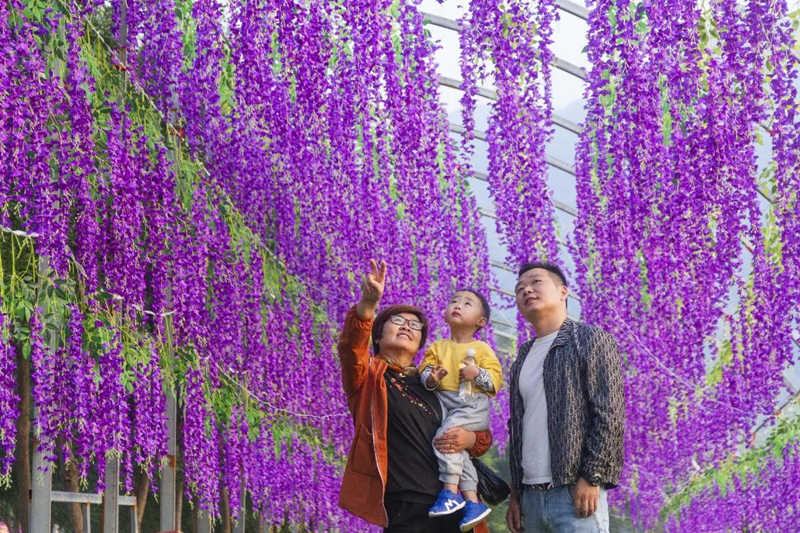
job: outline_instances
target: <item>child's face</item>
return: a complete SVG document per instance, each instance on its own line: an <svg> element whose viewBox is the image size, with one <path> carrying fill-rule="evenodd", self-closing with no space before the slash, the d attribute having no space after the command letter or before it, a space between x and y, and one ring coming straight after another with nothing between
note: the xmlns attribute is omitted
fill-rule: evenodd
<svg viewBox="0 0 800 533"><path fill-rule="evenodd" d="M445 320L450 327L459 327L467 326L475 328L476 330L482 327L486 324L486 319L484 315L482 305L477 296L470 292L466 291L455 292L445 310Z"/></svg>

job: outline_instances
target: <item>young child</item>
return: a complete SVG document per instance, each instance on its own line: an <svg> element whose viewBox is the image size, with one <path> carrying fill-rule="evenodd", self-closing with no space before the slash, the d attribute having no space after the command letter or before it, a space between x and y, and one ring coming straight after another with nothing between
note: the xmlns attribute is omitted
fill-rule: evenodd
<svg viewBox="0 0 800 533"><path fill-rule="evenodd" d="M426 352L424 359L420 365L420 378L427 389L438 391L439 398L446 409L446 415L437 433L437 437L451 427L460 427L471 431L484 430L488 428L489 398L497 392L502 382L502 373L500 363L489 345L474 338L476 332L488 323L490 312L488 303L482 295L472 290L459 290L452 297L445 311L445 319L450 329L450 339L442 339L434 342ZM433 506L429 510L429 517L444 516L465 508L460 525L461 531L468 531L490 513L491 509L477 500L477 474L467 451L452 453L441 453L433 447L439 463L439 477L444 487ZM458 494L459 487L463 496Z"/></svg>

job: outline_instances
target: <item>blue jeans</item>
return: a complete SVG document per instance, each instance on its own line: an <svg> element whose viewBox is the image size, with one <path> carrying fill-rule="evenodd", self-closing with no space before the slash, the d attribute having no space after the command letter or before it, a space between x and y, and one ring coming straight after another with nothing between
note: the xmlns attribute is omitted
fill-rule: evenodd
<svg viewBox="0 0 800 533"><path fill-rule="evenodd" d="M523 492L520 504L521 505L522 521L525 533L545 532L550 533L609 533L609 519L607 497L606 491L601 488L596 512L587 518L578 518L575 514L573 495L574 485L568 485L544 491L538 491L526 488Z"/></svg>

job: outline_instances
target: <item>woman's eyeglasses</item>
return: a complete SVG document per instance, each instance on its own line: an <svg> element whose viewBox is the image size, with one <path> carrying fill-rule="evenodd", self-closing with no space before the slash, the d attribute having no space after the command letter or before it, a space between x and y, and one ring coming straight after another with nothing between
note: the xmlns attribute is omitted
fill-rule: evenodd
<svg viewBox="0 0 800 533"><path fill-rule="evenodd" d="M407 319L401 316L397 315L392 315L389 320L394 324L398 326L402 326L407 325L411 329L417 331L421 331L423 328L423 323L417 320L413 319Z"/></svg>

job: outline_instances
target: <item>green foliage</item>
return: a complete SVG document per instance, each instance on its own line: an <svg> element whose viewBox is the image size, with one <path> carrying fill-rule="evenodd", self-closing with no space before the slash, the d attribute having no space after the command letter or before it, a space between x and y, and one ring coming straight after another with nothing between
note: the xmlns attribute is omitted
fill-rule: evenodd
<svg viewBox="0 0 800 533"><path fill-rule="evenodd" d="M501 454L493 445L480 459L482 462L491 468L502 478L510 484L510 473L508 459L508 453ZM492 507L492 512L486 519L490 531L495 532L508 531L505 518L508 506L508 498L496 506Z"/></svg>
<svg viewBox="0 0 800 533"><path fill-rule="evenodd" d="M607 84L604 86L602 94L599 95L598 99L605 111L607 115L612 116L615 114L618 80L610 75L610 70L606 69L601 75L601 77L608 80Z"/></svg>
<svg viewBox="0 0 800 533"><path fill-rule="evenodd" d="M286 418L277 418L265 426L271 431L274 447L273 451L277 459L285 453L286 457L291 457L293 453L292 441L296 439L304 442L313 448L319 449L328 463L344 468L347 458L337 453L334 447L323 439L319 430L310 426L298 425Z"/></svg>
<svg viewBox="0 0 800 533"><path fill-rule="evenodd" d="M714 387L721 382L723 368L728 365L733 361L733 354L732 343L730 339L726 338L718 343L717 348L718 359L712 367L707 372L706 378L707 388L708 392L713 392Z"/></svg>
<svg viewBox="0 0 800 533"><path fill-rule="evenodd" d="M782 238L782 230L777 223L775 211L776 207L773 204L765 215L762 220L761 232L766 255L776 269L783 269L783 263L782 259L784 242L789 240Z"/></svg>
<svg viewBox="0 0 800 533"><path fill-rule="evenodd" d="M670 103L669 92L666 83L666 75L661 75L659 79L659 90L661 98L662 124L662 141L665 146L671 146L672 142L673 125L673 120Z"/></svg>
<svg viewBox="0 0 800 533"><path fill-rule="evenodd" d="M687 483L679 487L666 502L659 513L662 520L666 520L669 516L678 514L682 508L688 505L698 493L718 487L723 497L729 489L734 478L738 478L744 487L750 477L755 484L766 460L775 460L779 465L783 463L784 450L800 441L800 415L792 418L782 419L771 432L763 446L750 449L738 456L732 456L718 467L708 469L696 475Z"/></svg>
<svg viewBox="0 0 800 533"><path fill-rule="evenodd" d="M644 308L644 310L649 310L652 303L652 296L649 291L648 270L647 263L642 250L637 248L636 256L639 263L640 285L640 298Z"/></svg>
<svg viewBox="0 0 800 533"><path fill-rule="evenodd" d="M121 343L123 362L121 382L128 393L137 386L135 368L150 361L153 353L158 354L165 389L184 392L186 370L200 366L198 349L206 340L195 338L196 345L176 345L173 335L172 315L164 316L162 332L154 332L142 312L120 311L121 306L113 294L100 290L90 295L83 294L82 268L72 261L68 277L62 279L37 256L34 237L13 231L21 228L18 217L13 216L18 207L11 204L2 207L10 216L12 227L0 230L0 308L10 319L6 332L27 358L31 355L30 321L35 309L39 307L47 344L52 347L64 346L71 333L66 329L70 305L77 305L84 315L83 348L95 359L106 350L115 338ZM143 134L153 151L158 143L169 149L175 169L177 209L172 215L177 224L189 228L194 192L200 180L207 184L203 162L193 158L181 141L178 125L167 122L148 97L127 79L127 66L111 53L121 49L112 36L110 9L97 9L85 22L85 30L78 43L82 60L94 82L94 91L85 88L94 126L94 137L99 173L89 177L96 199L103 173L110 165L105 157L112 102L126 111L131 121L134 139ZM285 267L261 238L253 232L222 190L211 187L207 201L208 225L220 219L229 233L229 260L249 266L257 255L262 262L262 276L254 282L261 284L263 292L262 317L267 320L270 306L282 297L297 306L305 290L301 281L287 273ZM341 460L320 433L262 403L248 392L246 383L228 375L216 388L205 382L204 391L209 407L220 423L227 424L235 406L242 406L251 429L250 438L254 440L260 428L279 428L279 440L295 436L322 450L327 460L337 465ZM58 2L56 7L62 15L59 32L43 34L39 43L48 54L51 70L64 78L66 41L62 32L71 14ZM192 1L180 0L176 3L188 65L194 60L195 24L191 16ZM230 50L226 50L219 87L223 112L230 112L233 107L235 86L233 67L230 63ZM333 338L330 322L322 307L311 305L317 349L328 348ZM36 0L27 0L24 15L34 21L42 22L53 16L53 3ZM273 71L277 76L283 73L282 58L275 33L272 42ZM298 331L290 325L286 329L286 341L291 342ZM66 117L57 117L52 127L62 129ZM208 264L208 273L213 276L214 264Z"/></svg>
<svg viewBox="0 0 800 533"><path fill-rule="evenodd" d="M225 57L221 60L221 67L219 85L219 92L221 112L225 115L230 115L233 111L235 104L235 69L231 60L231 53L229 49L225 49Z"/></svg>
<svg viewBox="0 0 800 533"><path fill-rule="evenodd" d="M184 65L184 71L188 71L191 67L196 57L196 49L197 27L196 22L192 16L193 0L176 0L175 7L176 18L178 21L182 36Z"/></svg>

